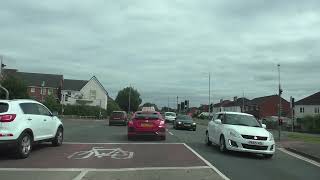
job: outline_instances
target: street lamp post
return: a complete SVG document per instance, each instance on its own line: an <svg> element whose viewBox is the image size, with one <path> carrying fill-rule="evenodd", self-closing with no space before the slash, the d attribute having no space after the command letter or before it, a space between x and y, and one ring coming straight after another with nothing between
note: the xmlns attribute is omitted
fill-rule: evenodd
<svg viewBox="0 0 320 180"><path fill-rule="evenodd" d="M129 100L128 109L128 113L130 113L131 108L130 110L131 106L131 83L130 85L129 89L130 87L129 92L129 98L128 102Z"/></svg>
<svg viewBox="0 0 320 180"><path fill-rule="evenodd" d="M279 140L280 142L281 134L281 105L282 107L281 102L281 96L282 92L280 78L280 64L277 65L278 69L278 80L279 84L278 88L279 92L279 99L278 114L278 125L279 123L278 130Z"/></svg>
<svg viewBox="0 0 320 180"><path fill-rule="evenodd" d="M209 96L208 101L209 99L208 106L208 111L209 115L208 116L210 121L211 104L211 74L209 71L209 90L208 94Z"/></svg>

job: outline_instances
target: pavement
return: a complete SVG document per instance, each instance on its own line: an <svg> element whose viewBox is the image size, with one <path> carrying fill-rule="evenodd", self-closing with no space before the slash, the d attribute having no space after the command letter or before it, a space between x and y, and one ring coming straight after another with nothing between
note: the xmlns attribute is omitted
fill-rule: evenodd
<svg viewBox="0 0 320 180"><path fill-rule="evenodd" d="M275 130L271 130L269 131L273 133L278 146L292 152L313 160L319 163L320 163L320 143L319 143L304 141L300 139L288 138L288 136L291 132L286 131L282 131L281 134L281 139L279 142L278 136L278 132ZM295 134L307 135L307 136L320 139L320 135L318 134L312 134L296 133L295 131Z"/></svg>
<svg viewBox="0 0 320 180"><path fill-rule="evenodd" d="M276 153L272 159L266 159L261 156L252 154L234 152L220 153L217 146L213 146L209 147L204 144L204 134L207 126L198 125L197 131L179 130L174 130L170 124L167 128L167 138L164 142L153 139L139 139L135 141L128 141L126 135L126 126L108 126L106 121L88 121L64 120L65 130L65 143L60 147L53 147L49 144L43 144L36 146L28 159L15 159L10 156L10 152L0 152L0 179L8 179L16 180L20 179L73 180L86 180L115 179L119 180L180 179L188 180L195 179L237 179L241 180L254 179L264 180L271 179L301 179L320 180L320 165L311 163L283 150L281 146L278 147Z"/></svg>

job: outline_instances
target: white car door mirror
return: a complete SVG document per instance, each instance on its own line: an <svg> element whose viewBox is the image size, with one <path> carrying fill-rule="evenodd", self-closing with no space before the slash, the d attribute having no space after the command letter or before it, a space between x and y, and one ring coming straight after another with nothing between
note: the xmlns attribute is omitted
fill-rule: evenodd
<svg viewBox="0 0 320 180"><path fill-rule="evenodd" d="M262 124L262 126L265 130L267 128L265 124Z"/></svg>
<svg viewBox="0 0 320 180"><path fill-rule="evenodd" d="M54 111L52 114L52 116L58 116L58 112Z"/></svg>
<svg viewBox="0 0 320 180"><path fill-rule="evenodd" d="M217 119L213 121L217 124L222 124L222 121L219 119Z"/></svg>

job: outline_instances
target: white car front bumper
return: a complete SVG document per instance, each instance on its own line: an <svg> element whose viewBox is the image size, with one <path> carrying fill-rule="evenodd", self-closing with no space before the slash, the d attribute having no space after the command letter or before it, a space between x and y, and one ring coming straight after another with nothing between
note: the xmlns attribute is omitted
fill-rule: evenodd
<svg viewBox="0 0 320 180"><path fill-rule="evenodd" d="M265 140L261 140L245 139L241 137L240 138L234 137L227 137L226 140L226 148L229 150L236 151L253 153L260 154L274 154L275 152L275 144L274 140L272 140L270 141L269 139Z"/></svg>

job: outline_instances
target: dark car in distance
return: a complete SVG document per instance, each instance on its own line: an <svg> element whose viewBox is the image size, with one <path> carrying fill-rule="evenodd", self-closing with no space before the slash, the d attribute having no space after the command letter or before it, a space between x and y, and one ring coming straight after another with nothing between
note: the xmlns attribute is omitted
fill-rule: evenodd
<svg viewBox="0 0 320 180"><path fill-rule="evenodd" d="M128 119L127 113L124 111L113 111L110 117L109 122L109 126L116 125L127 125Z"/></svg>
<svg viewBox="0 0 320 180"><path fill-rule="evenodd" d="M193 120L191 116L187 115L178 115L176 118L176 119L173 124L173 128L176 129L186 129L196 131L196 124Z"/></svg>

